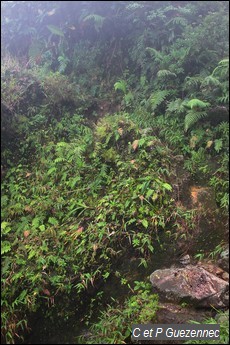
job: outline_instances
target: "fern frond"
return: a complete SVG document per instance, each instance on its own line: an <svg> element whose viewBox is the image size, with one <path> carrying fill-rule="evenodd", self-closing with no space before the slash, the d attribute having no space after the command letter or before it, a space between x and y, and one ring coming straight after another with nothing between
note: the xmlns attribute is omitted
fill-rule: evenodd
<svg viewBox="0 0 230 345"><path fill-rule="evenodd" d="M185 127L185 131L186 131L191 128L194 124L203 118L207 117L207 112L203 111L197 112L199 111L197 111L192 110L188 112L185 118L184 123Z"/></svg>
<svg viewBox="0 0 230 345"><path fill-rule="evenodd" d="M203 81L201 84L202 87L209 86L220 86L221 84L219 80L211 75L209 76L207 76Z"/></svg>
<svg viewBox="0 0 230 345"><path fill-rule="evenodd" d="M171 24L176 25L186 26L188 23L188 21L184 18L179 16L174 18L173 18L167 23L165 24L167 25Z"/></svg>
<svg viewBox="0 0 230 345"><path fill-rule="evenodd" d="M219 62L217 67L213 70L212 75L212 76L216 75L220 76L224 76L229 74L229 58L225 58L227 59L224 59Z"/></svg>
<svg viewBox="0 0 230 345"><path fill-rule="evenodd" d="M125 93L126 93L127 87L127 85L125 81L124 80L121 80L117 81L114 85L115 92L117 90L120 90L124 92Z"/></svg>
<svg viewBox="0 0 230 345"><path fill-rule="evenodd" d="M54 163L61 163L65 162L66 159L63 157L57 157L54 161Z"/></svg>
<svg viewBox="0 0 230 345"><path fill-rule="evenodd" d="M84 150L84 147L80 146L76 146L73 150L73 153L77 156L81 156Z"/></svg>
<svg viewBox="0 0 230 345"><path fill-rule="evenodd" d="M201 101L202 100L197 99L193 99L189 101L185 106L191 109L197 108L199 109L203 109L208 107L209 105L210 107L210 103Z"/></svg>
<svg viewBox="0 0 230 345"><path fill-rule="evenodd" d="M166 90L158 90L160 91L156 91L153 95L150 96L150 102L152 106L152 109L155 110L165 99L170 93L170 91Z"/></svg>
<svg viewBox="0 0 230 345"><path fill-rule="evenodd" d="M193 88L198 89L200 85L202 82L203 78L199 75L198 76L188 77L185 78L184 83L183 89L186 90L191 89L189 88Z"/></svg>
<svg viewBox="0 0 230 345"><path fill-rule="evenodd" d="M221 103L229 103L229 93L224 94L223 96L219 97L218 98L218 102Z"/></svg>
<svg viewBox="0 0 230 345"><path fill-rule="evenodd" d="M63 56L59 56L58 59L59 65L58 69L60 73L64 73L68 64L70 60L67 57Z"/></svg>
<svg viewBox="0 0 230 345"><path fill-rule="evenodd" d="M182 99L178 98L170 102L169 103L166 110L167 114L174 113L180 114L185 112L184 101Z"/></svg>
<svg viewBox="0 0 230 345"><path fill-rule="evenodd" d="M163 60L163 56L160 52L153 48L149 47L147 47L146 50L148 52L152 55L151 56L155 58L159 61Z"/></svg>
<svg viewBox="0 0 230 345"><path fill-rule="evenodd" d="M102 178L106 178L108 175L108 165L106 165L105 163L101 165L101 168L99 176L104 177Z"/></svg>
<svg viewBox="0 0 230 345"><path fill-rule="evenodd" d="M157 73L157 77L161 78L166 77L174 77L178 76L176 74L171 72L168 70L159 70Z"/></svg>
<svg viewBox="0 0 230 345"><path fill-rule="evenodd" d="M218 64L222 66L227 66L228 68L229 64L229 58L224 58L226 59L222 59Z"/></svg>

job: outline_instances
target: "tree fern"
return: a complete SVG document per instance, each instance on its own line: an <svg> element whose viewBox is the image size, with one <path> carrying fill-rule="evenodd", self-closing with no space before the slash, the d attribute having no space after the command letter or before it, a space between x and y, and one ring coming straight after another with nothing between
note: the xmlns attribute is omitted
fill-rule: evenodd
<svg viewBox="0 0 230 345"><path fill-rule="evenodd" d="M166 98L170 93L170 91L166 90L161 90L157 91L153 94L150 97L150 102L152 106L152 110L155 110Z"/></svg>
<svg viewBox="0 0 230 345"><path fill-rule="evenodd" d="M185 117L184 123L185 125L185 131L186 131L191 128L194 124L203 118L207 117L207 112L203 111L198 111L190 110Z"/></svg>

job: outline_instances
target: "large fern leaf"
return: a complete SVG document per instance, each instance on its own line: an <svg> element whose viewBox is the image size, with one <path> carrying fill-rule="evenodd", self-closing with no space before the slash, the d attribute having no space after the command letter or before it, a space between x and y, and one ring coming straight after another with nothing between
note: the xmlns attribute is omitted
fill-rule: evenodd
<svg viewBox="0 0 230 345"><path fill-rule="evenodd" d="M200 75L198 75L191 77L187 76L184 81L183 89L186 90L188 90L192 88L193 89L198 89L200 85L201 84L203 79Z"/></svg>
<svg viewBox="0 0 230 345"><path fill-rule="evenodd" d="M203 111L196 111L192 110L188 112L185 118L184 123L185 127L185 131L186 131L191 128L194 124L203 118L207 117L207 112Z"/></svg>
<svg viewBox="0 0 230 345"><path fill-rule="evenodd" d="M210 103L201 101L202 100L197 99L193 99L189 101L185 106L191 109L203 109L208 107L209 105L210 107Z"/></svg>
<svg viewBox="0 0 230 345"><path fill-rule="evenodd" d="M216 87L221 85L220 81L216 78L211 75L209 76L208 76L202 81L201 86L203 87L210 86L214 86Z"/></svg>
<svg viewBox="0 0 230 345"><path fill-rule="evenodd" d="M150 102L152 106L152 110L155 110L166 98L170 93L170 91L166 90L159 90L157 91L153 94L150 96Z"/></svg>

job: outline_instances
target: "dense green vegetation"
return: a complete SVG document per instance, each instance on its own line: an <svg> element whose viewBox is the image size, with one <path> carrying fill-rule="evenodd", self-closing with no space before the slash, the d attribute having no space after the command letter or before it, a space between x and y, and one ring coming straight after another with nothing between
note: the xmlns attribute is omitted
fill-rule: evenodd
<svg viewBox="0 0 230 345"><path fill-rule="evenodd" d="M179 170L180 179L187 176L214 188L219 217L226 217L228 212L229 104L229 91L228 2L224 1L157 1L117 2L47 1L2 1L2 68L1 72L2 92L2 221L1 225L2 253L2 340L6 343L19 343L29 329L31 316L40 311L51 321L56 317L64 321L68 319L68 309L74 301L75 309L82 308L85 294L92 294L116 272L116 264L131 252L139 261L139 266L146 268L154 251L154 241L159 241L162 233L170 237L174 247L181 240L191 244L200 210L184 209L175 186ZM124 342L129 337L131 323L153 321L158 297L150 293L148 284L140 282L133 286L121 276L121 283L129 286L130 294L122 305L109 305L99 321L92 326L92 334L98 334L97 339L90 337L83 339L86 343L101 343L102 339L110 343Z"/></svg>

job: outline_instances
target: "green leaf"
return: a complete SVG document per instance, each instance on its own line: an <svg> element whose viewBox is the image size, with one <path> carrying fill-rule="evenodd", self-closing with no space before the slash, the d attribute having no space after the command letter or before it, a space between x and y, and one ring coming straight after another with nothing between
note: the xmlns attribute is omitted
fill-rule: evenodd
<svg viewBox="0 0 230 345"><path fill-rule="evenodd" d="M163 183L162 185L166 190L171 191L172 191L172 186L171 185L167 183Z"/></svg>
<svg viewBox="0 0 230 345"><path fill-rule="evenodd" d="M57 26L51 25L47 25L47 27L51 32L51 33L59 36L64 37L64 35L63 31L60 30Z"/></svg>
<svg viewBox="0 0 230 345"><path fill-rule="evenodd" d="M47 173L48 176L52 174L54 172L56 172L57 168L55 167L53 167L49 169Z"/></svg>
<svg viewBox="0 0 230 345"><path fill-rule="evenodd" d="M127 86L125 81L124 80L121 80L117 81L114 85L114 87L115 91L120 90L124 92L125 94L126 92Z"/></svg>
<svg viewBox="0 0 230 345"><path fill-rule="evenodd" d="M149 189L147 193L146 194L146 198L148 198L153 195L154 191L155 190Z"/></svg>
<svg viewBox="0 0 230 345"><path fill-rule="evenodd" d="M148 221L145 219L141 221L142 225L146 228L148 228Z"/></svg>
<svg viewBox="0 0 230 345"><path fill-rule="evenodd" d="M1 229L4 230L7 226L9 223L4 221L1 223Z"/></svg>
<svg viewBox="0 0 230 345"><path fill-rule="evenodd" d="M58 225L58 220L57 219L53 217L49 217L48 222L53 225Z"/></svg>
<svg viewBox="0 0 230 345"><path fill-rule="evenodd" d="M70 145L66 142L58 142L57 145L57 147L67 147Z"/></svg>
<svg viewBox="0 0 230 345"><path fill-rule="evenodd" d="M43 224L39 226L39 228L41 231L45 231L45 224L44 226Z"/></svg>
<svg viewBox="0 0 230 345"><path fill-rule="evenodd" d="M3 255L5 253L9 252L11 250L11 246L9 241L3 241L1 245L1 254Z"/></svg>
<svg viewBox="0 0 230 345"><path fill-rule="evenodd" d="M214 147L216 152L219 153L219 152L222 148L223 147L223 143L222 139L217 139L214 141L215 145Z"/></svg>
<svg viewBox="0 0 230 345"><path fill-rule="evenodd" d="M40 218L34 218L32 222L32 226L36 228L38 227L40 222Z"/></svg>
<svg viewBox="0 0 230 345"><path fill-rule="evenodd" d="M11 223L6 222L2 222L1 225L1 234L4 235L10 232L11 231L11 227L7 226Z"/></svg>
<svg viewBox="0 0 230 345"><path fill-rule="evenodd" d="M36 251L32 249L29 254L28 259L29 260L35 256L36 255Z"/></svg>
<svg viewBox="0 0 230 345"><path fill-rule="evenodd" d="M155 201L157 200L159 196L158 193L154 193L152 196L152 200Z"/></svg>

